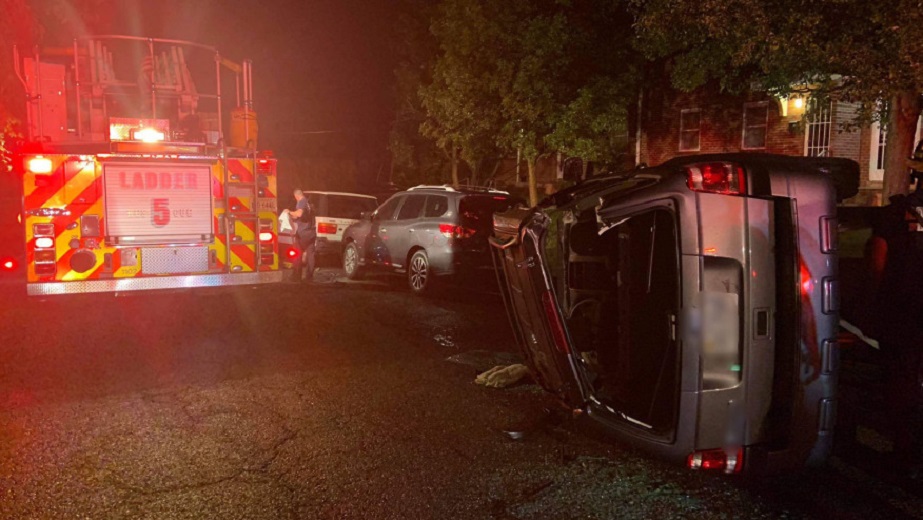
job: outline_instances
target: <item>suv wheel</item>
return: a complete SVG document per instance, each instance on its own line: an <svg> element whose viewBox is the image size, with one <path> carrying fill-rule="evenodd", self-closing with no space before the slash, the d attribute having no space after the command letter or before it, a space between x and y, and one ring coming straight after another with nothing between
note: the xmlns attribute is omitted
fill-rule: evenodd
<svg viewBox="0 0 923 520"><path fill-rule="evenodd" d="M346 247L342 255L342 263L343 269L348 279L353 280L358 280L362 275L359 263L359 252L355 242L350 242Z"/></svg>
<svg viewBox="0 0 923 520"><path fill-rule="evenodd" d="M430 291L433 283L428 257L425 251L421 250L414 253L411 257L407 271L408 283L411 292L418 295L422 295Z"/></svg>

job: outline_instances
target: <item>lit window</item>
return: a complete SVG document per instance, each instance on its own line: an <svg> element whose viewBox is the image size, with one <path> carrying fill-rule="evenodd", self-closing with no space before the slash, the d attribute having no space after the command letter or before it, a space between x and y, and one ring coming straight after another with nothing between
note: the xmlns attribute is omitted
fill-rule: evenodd
<svg viewBox="0 0 923 520"><path fill-rule="evenodd" d="M745 103L744 108L742 149L766 149L768 119L768 102L761 102L759 103Z"/></svg>
<svg viewBox="0 0 923 520"><path fill-rule="evenodd" d="M701 113L700 109L683 109L680 114L680 132L679 151L700 151L701 122Z"/></svg>
<svg viewBox="0 0 923 520"><path fill-rule="evenodd" d="M815 99L810 99L809 104L806 138L805 155L815 157L824 157L829 155L832 122L831 113L831 105L828 101L824 106L819 106L819 102Z"/></svg>

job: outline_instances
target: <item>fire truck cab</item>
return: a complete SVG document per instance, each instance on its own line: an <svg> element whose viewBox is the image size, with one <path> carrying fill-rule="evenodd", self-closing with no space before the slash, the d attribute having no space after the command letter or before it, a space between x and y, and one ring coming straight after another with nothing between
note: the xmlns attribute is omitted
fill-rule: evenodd
<svg viewBox="0 0 923 520"><path fill-rule="evenodd" d="M281 280L276 228L276 159L257 148L256 116L252 104L251 63L227 61L214 47L191 42L126 36L100 36L75 40L72 48L37 50L27 56L14 49L16 72L26 92L25 140L14 155L13 179L21 204L16 217L22 254L10 256L24 279L29 296L269 283Z"/></svg>

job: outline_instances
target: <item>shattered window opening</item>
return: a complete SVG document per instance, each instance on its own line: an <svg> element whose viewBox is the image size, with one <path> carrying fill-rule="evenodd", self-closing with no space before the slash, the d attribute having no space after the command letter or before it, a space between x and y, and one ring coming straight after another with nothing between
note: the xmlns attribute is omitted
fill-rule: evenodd
<svg viewBox="0 0 923 520"><path fill-rule="evenodd" d="M570 228L567 283L570 303L568 327L596 398L606 406L618 411L617 416L647 425L656 432L667 432L673 430L678 384L679 360L672 331L673 320L678 311L679 280L678 243L674 217L669 210L658 209L619 220L599 235L596 221L579 222Z"/></svg>

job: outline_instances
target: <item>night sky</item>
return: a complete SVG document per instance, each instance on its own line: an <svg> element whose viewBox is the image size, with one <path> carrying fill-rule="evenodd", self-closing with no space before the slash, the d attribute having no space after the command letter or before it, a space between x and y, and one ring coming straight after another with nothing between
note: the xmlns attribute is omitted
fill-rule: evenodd
<svg viewBox="0 0 923 520"><path fill-rule="evenodd" d="M187 0L118 1L113 32L146 36L192 40L216 46L222 54L235 61L249 57L254 63L255 107L260 116L261 140L272 146L297 141L300 134L330 131L346 136L361 133L372 147L384 148L392 110L392 83L394 63L391 48L391 36L395 15L394 2L386 0Z"/></svg>

